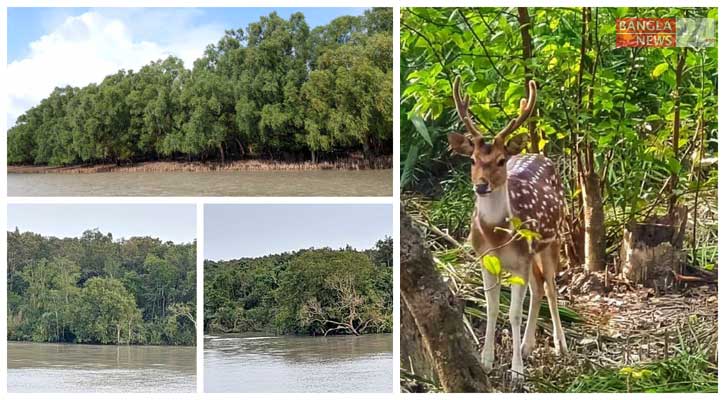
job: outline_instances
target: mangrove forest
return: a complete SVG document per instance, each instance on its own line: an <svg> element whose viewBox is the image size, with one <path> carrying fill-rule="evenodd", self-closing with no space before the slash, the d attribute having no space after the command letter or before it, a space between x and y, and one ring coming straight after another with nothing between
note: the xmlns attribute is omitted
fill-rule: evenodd
<svg viewBox="0 0 725 400"><path fill-rule="evenodd" d="M287 21L274 12L243 28L231 29L215 44L210 44L189 69L175 56L151 62L138 70L122 70L86 87L58 87L37 105L23 113L8 132L8 160L9 164L61 166L82 164L125 163L148 161L208 161L221 162L251 158L292 162L346 159L352 157L368 161L392 154L392 8L368 9L363 15L338 17L326 25L310 29L302 13L294 13Z"/></svg>
<svg viewBox="0 0 725 400"><path fill-rule="evenodd" d="M362 252L349 247L337 250L327 248L302 250L260 257L225 261L205 261L205 333L250 332L267 332L279 334L317 335L383 333L392 332L393 289L393 242L391 237L378 241L374 248Z"/></svg>
<svg viewBox="0 0 725 400"><path fill-rule="evenodd" d="M8 317L7 340L104 344L194 345L195 341L196 313L196 243L176 244L149 237L134 237L115 241L111 233L105 234L96 230L85 231L80 238L65 238L47 237L31 232L20 232L16 229L7 233L8 268L7 273Z"/></svg>

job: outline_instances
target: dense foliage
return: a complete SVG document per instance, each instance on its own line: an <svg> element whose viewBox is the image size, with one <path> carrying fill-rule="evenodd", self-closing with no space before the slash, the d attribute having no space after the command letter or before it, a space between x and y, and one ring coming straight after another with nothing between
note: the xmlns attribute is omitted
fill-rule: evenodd
<svg viewBox="0 0 725 400"><path fill-rule="evenodd" d="M162 344L189 345L195 343L196 308L195 304L196 244L176 244L149 237L134 237L120 241L97 230L86 231L80 238L66 238L44 237L34 232L8 231L8 340L116 344Z"/></svg>
<svg viewBox="0 0 725 400"><path fill-rule="evenodd" d="M693 48L615 48L615 19L621 17L695 17L717 19L717 9L649 8L406 8L401 11L401 179L402 188L432 197L428 213L434 223L459 237L465 237L473 204L467 159L449 156L445 134L463 130L452 100L452 81L459 74L471 101L471 112L489 139L517 113L520 99L525 97L525 80L535 79L539 87L536 116L519 129L530 134L528 152L541 151L556 162L564 182L574 240L583 242L584 226L606 233L599 242L606 243L609 256L617 249L622 226L633 220L640 221L647 215L665 212L668 204L687 204L691 219L699 230L691 242L692 263L711 268L715 264L717 167L717 47ZM585 222L590 210L605 217ZM601 206L588 200L598 194Z"/></svg>
<svg viewBox="0 0 725 400"><path fill-rule="evenodd" d="M329 158L361 151L367 157L392 153L392 8L366 10L363 16L344 16L310 30L302 13L295 13L286 21L274 12L243 29L228 30L218 43L210 45L189 71L177 57L152 62L135 72L122 70L100 82L82 88L70 87L56 88L45 100L22 115L8 133L8 162L14 164L63 165L87 163L174 159L200 160L251 157L268 157L292 160Z"/></svg>
<svg viewBox="0 0 725 400"><path fill-rule="evenodd" d="M392 331L392 258L393 246L391 237L378 241L374 249L359 251L349 248L334 250L329 248L301 250L296 252L226 261L205 261L205 332L219 332L267 331L282 334L303 334L316 335L339 334L359 334Z"/></svg>

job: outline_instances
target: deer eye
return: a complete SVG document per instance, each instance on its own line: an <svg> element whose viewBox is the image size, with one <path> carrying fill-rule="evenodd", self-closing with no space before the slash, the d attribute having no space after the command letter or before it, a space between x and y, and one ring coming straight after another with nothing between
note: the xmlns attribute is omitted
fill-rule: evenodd
<svg viewBox="0 0 725 400"><path fill-rule="evenodd" d="M502 158L498 160L497 165L500 167L504 166L506 162L506 159L504 158Z"/></svg>

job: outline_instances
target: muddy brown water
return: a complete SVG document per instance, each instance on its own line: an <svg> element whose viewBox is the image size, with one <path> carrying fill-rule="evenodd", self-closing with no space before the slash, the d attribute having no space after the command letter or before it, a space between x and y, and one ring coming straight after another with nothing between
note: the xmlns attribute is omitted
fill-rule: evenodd
<svg viewBox="0 0 725 400"><path fill-rule="evenodd" d="M24 174L10 173L8 177L8 196L393 196L393 169L352 171L343 170L281 171L219 171L197 172L124 172L78 174Z"/></svg>
<svg viewBox="0 0 725 400"><path fill-rule="evenodd" d="M393 337L389 334L325 337L271 336L260 334L206 336L204 342L205 392L231 392L246 393L273 392L310 392L315 393L330 392L345 393L356 392L371 393L376 392L389 393L393 392Z"/></svg>
<svg viewBox="0 0 725 400"><path fill-rule="evenodd" d="M7 383L9 392L196 392L196 351L194 347L169 346L111 346L20 342L8 342L8 370Z"/></svg>

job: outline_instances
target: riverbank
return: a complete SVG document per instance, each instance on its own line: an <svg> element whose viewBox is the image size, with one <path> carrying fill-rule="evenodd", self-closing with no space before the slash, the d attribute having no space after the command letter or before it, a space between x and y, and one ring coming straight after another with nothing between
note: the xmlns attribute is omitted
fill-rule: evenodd
<svg viewBox="0 0 725 400"><path fill-rule="evenodd" d="M349 333L331 333L327 335L321 334L280 334L272 332L258 331L209 331L205 329L204 333L205 337L215 337L228 335L245 336L256 336L258 335L270 337L278 337L282 338L287 337L291 338L320 337L359 337L373 335L381 335L392 334L392 331L366 332L357 334Z"/></svg>
<svg viewBox="0 0 725 400"><path fill-rule="evenodd" d="M46 345L65 345L82 346L121 347L155 347L164 348L168 347L177 348L188 348L195 349L197 344L154 344L146 343L148 344L136 343L91 343L93 342L86 343L64 342L50 342L26 340L7 339L7 343L25 344Z"/></svg>
<svg viewBox="0 0 725 400"><path fill-rule="evenodd" d="M192 162L166 161L144 162L118 165L114 164L80 165L55 167L51 166L19 165L8 165L7 172L18 174L45 174L49 173L66 174L75 174L121 172L127 173L138 172L200 172L223 171L304 171L327 170L352 170L391 169L393 164L391 156L381 156L371 160L356 158L347 158L334 161L327 161L314 163L310 161L300 162L289 162L269 160L243 160L231 161L223 164L215 162Z"/></svg>

